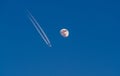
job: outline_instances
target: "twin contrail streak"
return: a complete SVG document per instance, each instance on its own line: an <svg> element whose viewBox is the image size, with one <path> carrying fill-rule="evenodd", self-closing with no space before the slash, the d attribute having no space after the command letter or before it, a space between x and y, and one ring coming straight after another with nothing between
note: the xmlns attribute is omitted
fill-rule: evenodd
<svg viewBox="0 0 120 76"><path fill-rule="evenodd" d="M28 15L29 18L32 23L38 32L41 36L42 38L49 47L51 47L51 44L48 38L43 30L37 21L28 10L27 10L29 14Z"/></svg>

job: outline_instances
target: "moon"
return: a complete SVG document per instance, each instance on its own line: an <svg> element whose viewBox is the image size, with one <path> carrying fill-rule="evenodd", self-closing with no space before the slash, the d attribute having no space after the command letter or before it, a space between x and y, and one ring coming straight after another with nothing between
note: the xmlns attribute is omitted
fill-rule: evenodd
<svg viewBox="0 0 120 76"><path fill-rule="evenodd" d="M63 28L63 29L60 30L61 37L62 36L66 38L69 36L69 32L68 29Z"/></svg>

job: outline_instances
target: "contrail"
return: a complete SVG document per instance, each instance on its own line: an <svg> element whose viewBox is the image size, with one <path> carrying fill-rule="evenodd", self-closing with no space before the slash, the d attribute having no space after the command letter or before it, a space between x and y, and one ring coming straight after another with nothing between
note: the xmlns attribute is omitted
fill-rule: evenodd
<svg viewBox="0 0 120 76"><path fill-rule="evenodd" d="M30 20L38 32L41 36L42 38L49 47L51 47L51 44L48 38L43 30L40 26L36 19L35 19L31 13L27 10L27 12L30 14L28 16Z"/></svg>

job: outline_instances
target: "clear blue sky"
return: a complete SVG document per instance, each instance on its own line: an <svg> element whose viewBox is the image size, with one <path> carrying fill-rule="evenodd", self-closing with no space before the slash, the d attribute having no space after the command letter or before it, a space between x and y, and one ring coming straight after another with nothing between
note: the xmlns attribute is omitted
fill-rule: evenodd
<svg viewBox="0 0 120 76"><path fill-rule="evenodd" d="M120 0L2 0L0 3L0 76L120 76ZM51 48L48 47L39 35L28 18L25 8L29 9L34 16L37 20L48 36L50 40L53 47ZM67 39L60 36L59 31L62 28L66 28L70 30L70 35Z"/></svg>

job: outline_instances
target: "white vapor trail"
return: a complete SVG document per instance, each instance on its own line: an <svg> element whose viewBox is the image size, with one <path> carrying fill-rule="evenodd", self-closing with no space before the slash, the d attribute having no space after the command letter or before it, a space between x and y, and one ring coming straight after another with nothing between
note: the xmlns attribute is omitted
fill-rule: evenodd
<svg viewBox="0 0 120 76"><path fill-rule="evenodd" d="M29 11L27 10L29 14L28 15L29 18L32 23L38 32L41 36L42 38L49 47L51 47L51 44L48 38L43 30L37 21Z"/></svg>

